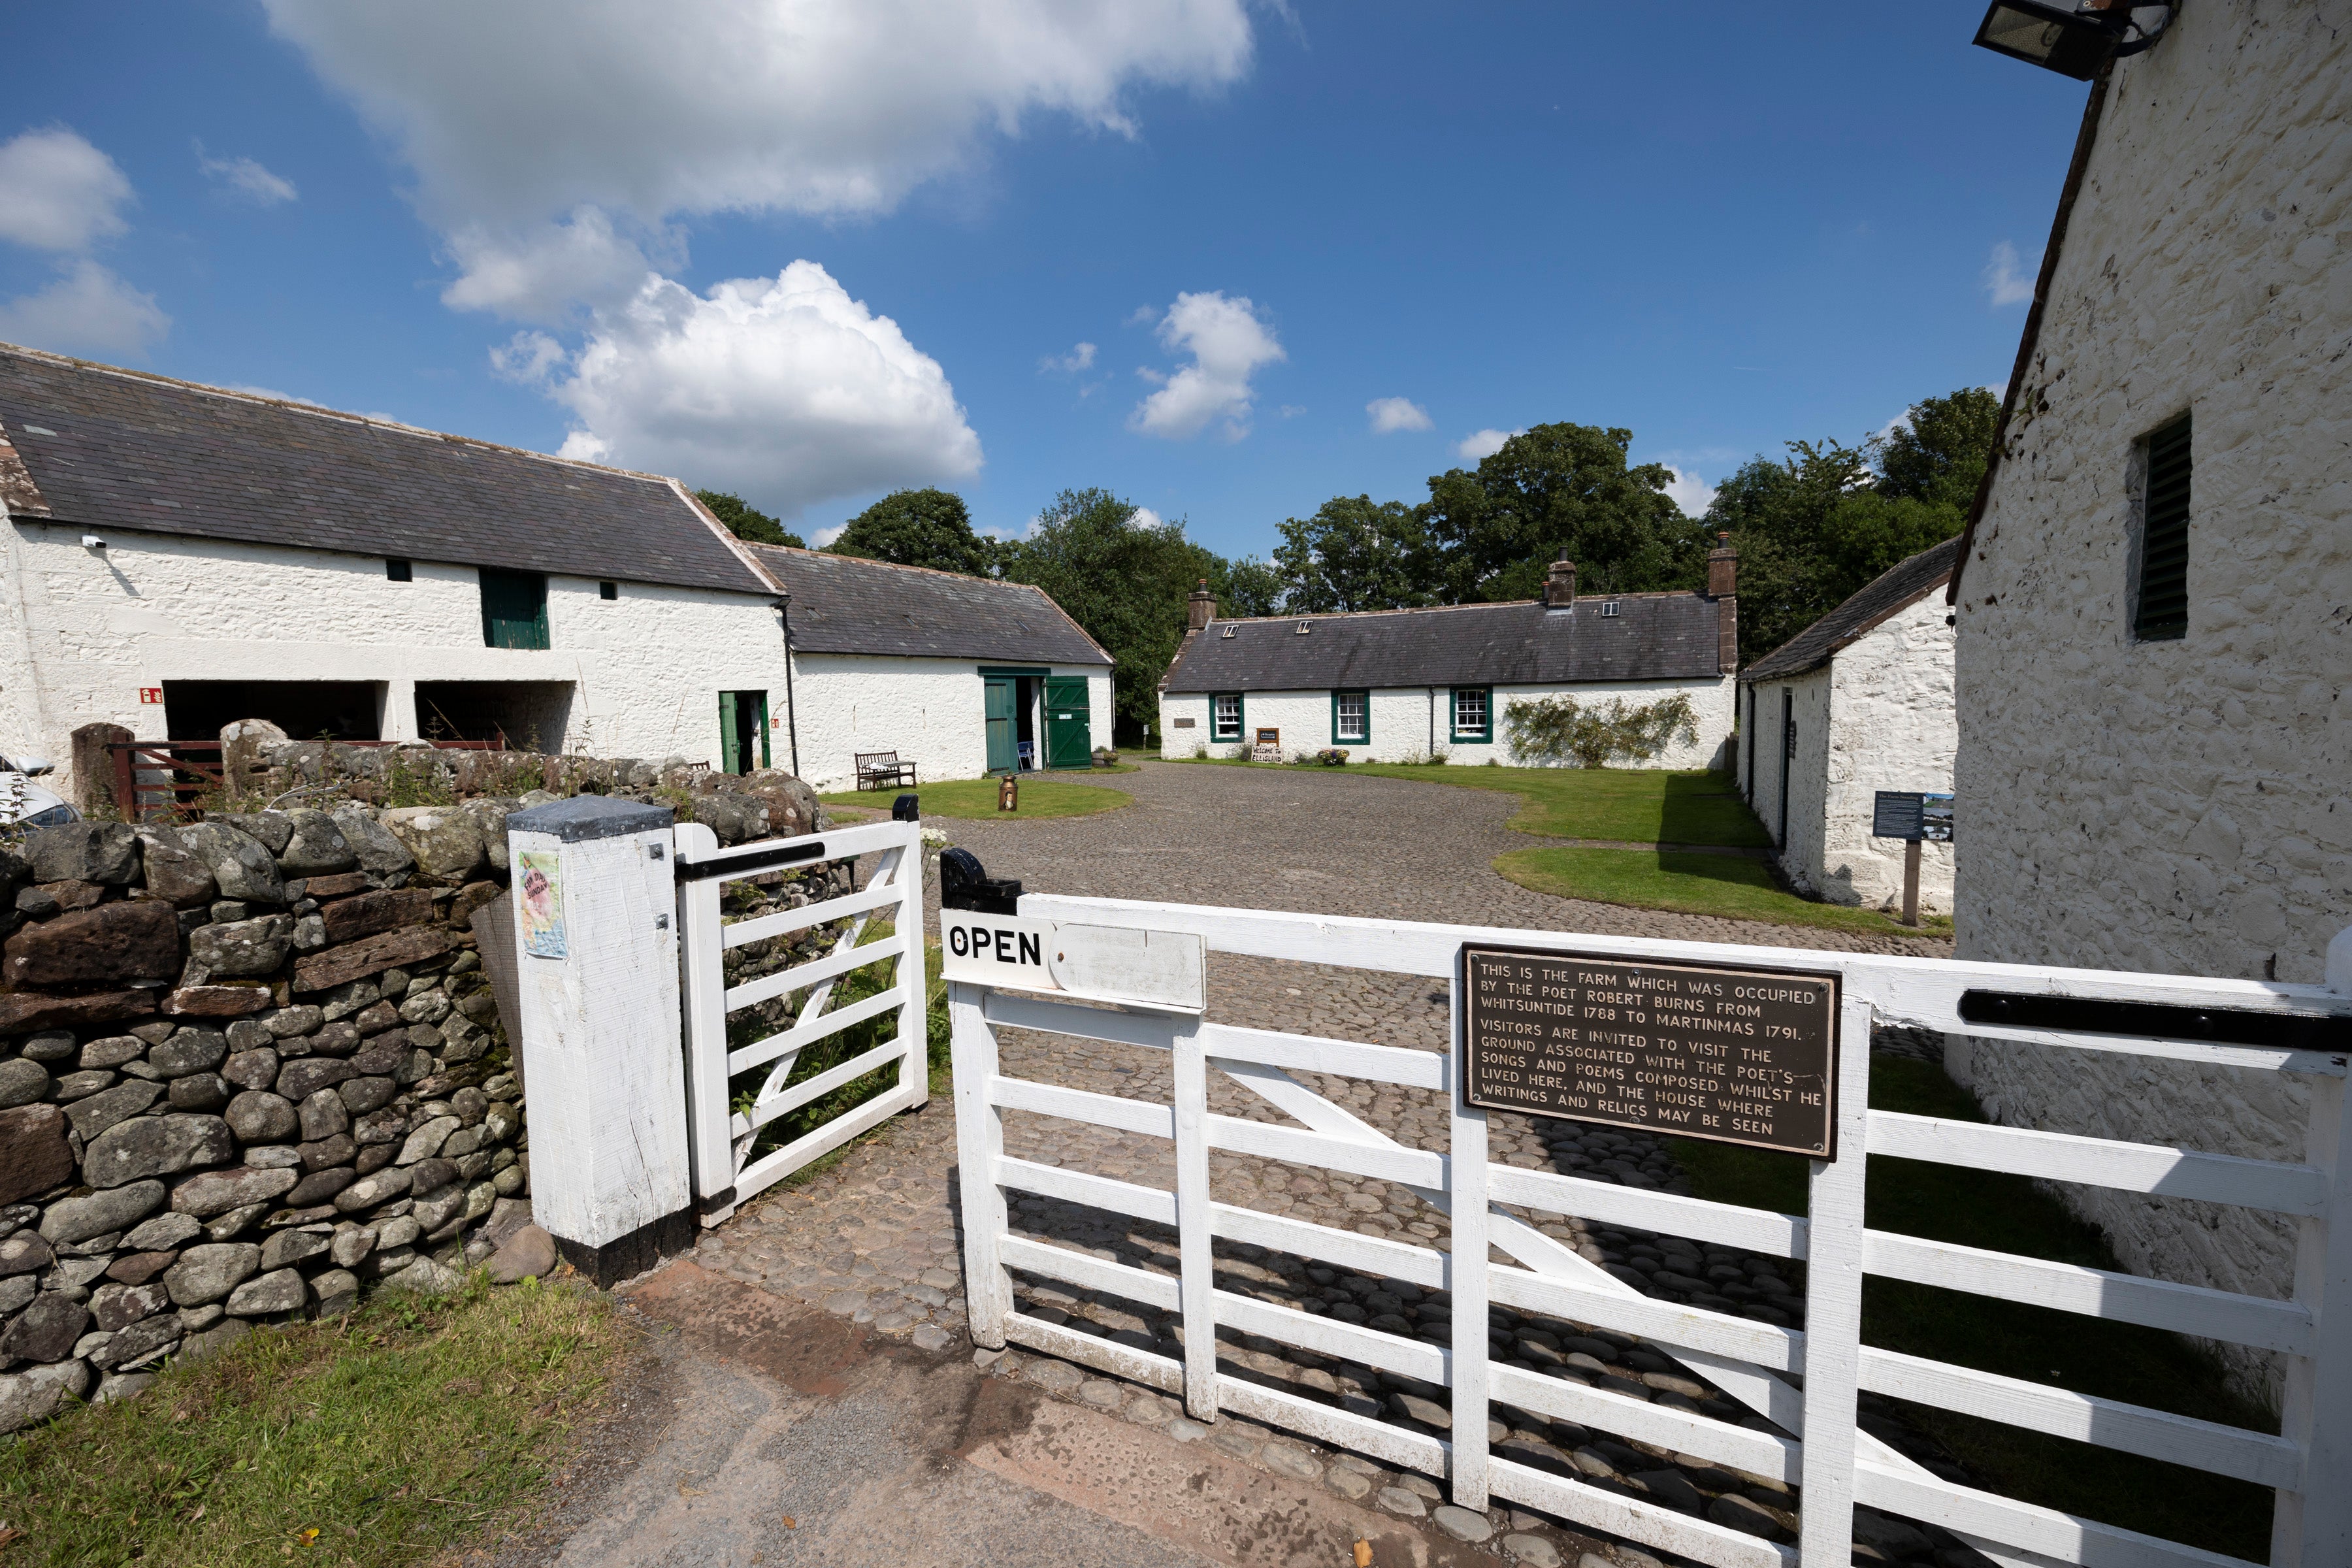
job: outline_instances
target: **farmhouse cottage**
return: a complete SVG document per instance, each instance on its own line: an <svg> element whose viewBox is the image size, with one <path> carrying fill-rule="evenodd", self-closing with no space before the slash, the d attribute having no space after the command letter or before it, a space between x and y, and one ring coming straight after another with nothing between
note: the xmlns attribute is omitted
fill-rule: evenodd
<svg viewBox="0 0 2352 1568"><path fill-rule="evenodd" d="M1508 711L1513 701L1563 696L1635 708L1679 695L1691 701L1696 734L1676 739L1651 765L1685 769L1721 764L1734 723L1733 673L1737 667L1736 556L1727 546L1709 556L1706 591L1578 597L1573 563L1555 563L1542 600L1407 610L1222 619L1205 586L1192 595L1187 633L1161 684L1159 707L1162 757L1178 758L1265 744L1290 755L1337 747L1357 761L1397 762L1444 753L1453 763L1514 761Z"/></svg>
<svg viewBox="0 0 2352 1568"><path fill-rule="evenodd" d="M1959 544L1956 538L1898 563L1740 675L1742 703L1738 763L1742 793L1774 839L1780 864L1793 883L1834 902L1876 906L1900 901L1904 883L1904 844L1872 837L1874 796L1880 791L1950 793L1956 740L1952 632L1943 595ZM1953 882L1951 844L1923 844L1919 891L1922 909L1949 910Z"/></svg>
<svg viewBox="0 0 2352 1568"><path fill-rule="evenodd" d="M2182 9L2154 49L2117 62L2093 89L2013 372L1996 450L1952 580L1959 700L1958 953L1966 958L2320 982L2330 940L2352 920L2352 477L2346 453L2352 412L2351 140L2344 118L2352 69L2352 6L2203 0ZM2040 1051L1956 1038L1949 1064L2000 1121L2267 1159L2302 1157L2311 1098L2305 1079L2114 1055ZM2255 1294L2291 1295L2294 1217L2068 1186L2069 1201L2105 1230L2133 1268Z"/></svg>

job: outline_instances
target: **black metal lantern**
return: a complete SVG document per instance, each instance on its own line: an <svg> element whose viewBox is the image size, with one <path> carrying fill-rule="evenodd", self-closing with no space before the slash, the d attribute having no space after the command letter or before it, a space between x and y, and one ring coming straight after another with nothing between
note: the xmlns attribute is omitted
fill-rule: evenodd
<svg viewBox="0 0 2352 1568"><path fill-rule="evenodd" d="M1973 41L1976 45L2079 80L2091 80L2109 59L2134 54L2151 46L2168 26L2178 3L2138 6L2115 0L2084 0L2080 6L2056 0L1993 0Z"/></svg>

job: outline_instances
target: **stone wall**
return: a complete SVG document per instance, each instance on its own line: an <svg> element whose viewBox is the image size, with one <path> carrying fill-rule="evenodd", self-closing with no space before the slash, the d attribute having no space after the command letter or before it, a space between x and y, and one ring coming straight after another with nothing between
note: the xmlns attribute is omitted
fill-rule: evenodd
<svg viewBox="0 0 2352 1568"><path fill-rule="evenodd" d="M2117 65L1998 469L1958 589L1958 954L1965 958L2320 983L2328 941L2352 920L2352 727L2344 715L2352 678L2352 505L2342 458L2351 436L2352 211L2352 3L2326 0L2294 6L2216 0L2186 6L2157 48ZM2273 1159L2301 1157L2307 1096L2277 1075L1981 1043L1956 1047L1951 1065L2002 1121ZM2105 1229L2129 1267L2178 1279L2284 1296L2292 1283L2290 1229L2265 1215L2088 1189L2068 1189L2069 1202ZM2134 642L2128 621L2137 439L2186 411L2193 416L2188 635L2179 641Z"/></svg>

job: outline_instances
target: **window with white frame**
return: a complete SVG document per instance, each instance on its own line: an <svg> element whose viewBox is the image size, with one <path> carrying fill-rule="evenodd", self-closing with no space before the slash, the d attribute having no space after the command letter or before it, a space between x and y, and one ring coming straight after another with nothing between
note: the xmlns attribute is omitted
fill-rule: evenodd
<svg viewBox="0 0 2352 1568"><path fill-rule="evenodd" d="M1369 691L1334 691L1333 696L1333 744L1338 745L1367 743L1369 740Z"/></svg>
<svg viewBox="0 0 2352 1568"><path fill-rule="evenodd" d="M1244 722L1242 697L1239 693L1220 693L1212 696L1212 737L1218 741L1238 741L1242 738Z"/></svg>
<svg viewBox="0 0 2352 1568"><path fill-rule="evenodd" d="M1491 741L1491 703L1490 688L1456 688L1452 690L1452 738L1455 742Z"/></svg>

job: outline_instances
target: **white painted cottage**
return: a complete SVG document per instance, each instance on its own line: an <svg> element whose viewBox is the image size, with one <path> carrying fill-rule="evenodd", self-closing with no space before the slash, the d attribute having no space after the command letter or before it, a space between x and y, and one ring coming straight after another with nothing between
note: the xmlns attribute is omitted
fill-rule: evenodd
<svg viewBox="0 0 2352 1568"><path fill-rule="evenodd" d="M1724 765L1735 718L1736 555L1727 547L1710 555L1708 591L1578 596L1574 563L1556 563L1541 600L1405 610L1222 619L1205 586L1192 595L1187 633L1160 686L1159 706L1161 756L1230 755L1239 747L1272 742L1287 756L1338 747L1358 762L1403 762L1444 753L1453 763L1518 763L1508 743L1507 713L1510 702L1564 695L1634 708L1677 695L1689 697L1696 719L1696 738L1677 741L1645 766L1685 769Z"/></svg>
<svg viewBox="0 0 2352 1568"><path fill-rule="evenodd" d="M359 740L486 739L609 756L683 756L735 771L755 764L759 737L725 721L782 699L779 584L677 482L0 344L0 729L9 751L42 752L65 765L76 727L110 721L142 740L212 740L230 719L266 717L295 735Z"/></svg>
<svg viewBox="0 0 2352 1568"><path fill-rule="evenodd" d="M815 552L761 545L752 552L789 591L790 677L797 721L779 741L791 748L793 770L822 791L855 787L856 755L888 752L917 767L921 782L964 779L1009 771L1087 768L1096 744L1109 745L1112 725L1111 657L1041 589L1030 585Z"/></svg>
<svg viewBox="0 0 2352 1568"><path fill-rule="evenodd" d="M1780 865L1793 883L1832 902L1878 907L1901 905L1906 849L1900 841L1872 837L1874 798L1879 791L1950 793L1957 742L1952 628L1943 594L1959 547L1957 537L1896 564L1740 675L1742 702L1738 769L1742 794L1774 840ZM1921 910L1948 912L1953 890L1953 846L1922 844L1919 898Z"/></svg>
<svg viewBox="0 0 2352 1568"><path fill-rule="evenodd" d="M2203 0L2183 6L2153 49L2120 61L2094 87L2011 383L1995 457L1953 580L1958 687L1958 952L1967 958L2321 983L2329 942L2352 916L2352 137L2345 120L2352 72L2352 5ZM2001 1121L2265 1158L2303 1158L2310 1082L2292 1076L1955 1039L1948 1063ZM2104 1228L2130 1267L2176 1279L2279 1297L2291 1295L2294 1217L2070 1186L2067 1200Z"/></svg>

